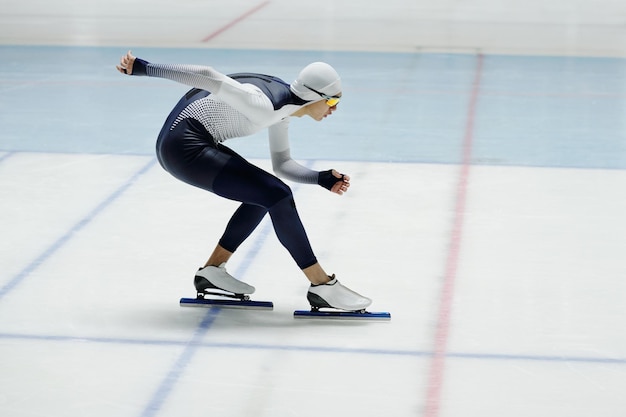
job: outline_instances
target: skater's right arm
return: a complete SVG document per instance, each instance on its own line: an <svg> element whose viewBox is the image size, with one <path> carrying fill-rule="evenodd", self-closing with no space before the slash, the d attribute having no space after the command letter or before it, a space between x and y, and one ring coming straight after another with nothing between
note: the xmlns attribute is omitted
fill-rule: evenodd
<svg viewBox="0 0 626 417"><path fill-rule="evenodd" d="M277 176L297 182L309 184L316 184L320 185L334 193L341 195L348 190L350 177L340 173L334 169L320 172L313 170L298 163L291 156L288 134L289 117L279 122L269 128L269 139L271 158L273 169Z"/></svg>

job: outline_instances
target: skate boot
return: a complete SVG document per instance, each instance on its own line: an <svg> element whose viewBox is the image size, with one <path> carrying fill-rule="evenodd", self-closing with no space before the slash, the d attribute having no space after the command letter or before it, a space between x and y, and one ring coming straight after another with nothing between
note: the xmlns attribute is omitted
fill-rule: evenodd
<svg viewBox="0 0 626 417"><path fill-rule="evenodd" d="M237 294L251 294L255 292L255 288L254 287L236 279L226 272L225 263L222 263L219 267L213 266L207 266L199 269L194 278L194 283L196 290L200 293L206 290L217 289Z"/></svg>
<svg viewBox="0 0 626 417"><path fill-rule="evenodd" d="M328 283L317 285L311 285L306 296L314 311L320 308L332 308L350 311L360 311L365 309L372 303L371 299L364 297L342 285L333 275Z"/></svg>

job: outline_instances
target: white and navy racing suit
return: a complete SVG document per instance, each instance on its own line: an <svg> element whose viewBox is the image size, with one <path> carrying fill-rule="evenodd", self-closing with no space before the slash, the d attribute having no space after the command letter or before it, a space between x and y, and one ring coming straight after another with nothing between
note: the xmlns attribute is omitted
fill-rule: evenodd
<svg viewBox="0 0 626 417"><path fill-rule="evenodd" d="M154 64L136 58L133 68L133 75L143 75L168 79L194 87L176 105L167 119L159 135L156 146L157 157L162 167L178 179L226 198L242 202L230 220L218 244L233 253L269 212L277 236L301 269L311 266L317 262L296 209L291 189L277 177L253 165L221 143L227 139L249 135L268 127L270 148L273 170L277 175L297 182L319 184L329 189L337 179L332 179L328 171L320 172L311 170L295 162L290 155L288 132L289 116L307 103L290 91L289 84L273 76L249 73L225 75L207 66Z"/></svg>

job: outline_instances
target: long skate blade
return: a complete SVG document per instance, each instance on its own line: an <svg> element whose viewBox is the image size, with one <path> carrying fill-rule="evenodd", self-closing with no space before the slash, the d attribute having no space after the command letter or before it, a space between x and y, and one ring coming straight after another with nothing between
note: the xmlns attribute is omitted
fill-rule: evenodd
<svg viewBox="0 0 626 417"><path fill-rule="evenodd" d="M359 320L373 320L386 321L391 320L391 314L388 312L368 312L332 311L321 311L297 310L294 313L294 318L301 319L322 319Z"/></svg>
<svg viewBox="0 0 626 417"><path fill-rule="evenodd" d="M206 298L202 299L196 298L180 298L180 306L188 307L221 308L246 309L263 310L273 310L273 303L268 301L238 300L216 299Z"/></svg>

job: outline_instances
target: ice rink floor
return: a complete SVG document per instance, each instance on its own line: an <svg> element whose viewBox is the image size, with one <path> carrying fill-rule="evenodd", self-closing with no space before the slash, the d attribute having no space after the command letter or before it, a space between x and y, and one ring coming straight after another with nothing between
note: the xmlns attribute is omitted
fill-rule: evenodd
<svg viewBox="0 0 626 417"><path fill-rule="evenodd" d="M585 42L570 42L564 54L502 54L507 39L460 52L451 44L439 52L398 48L405 35L368 47L346 37L316 49L296 37L273 48L271 14L288 3L276 1L251 5L234 1L198 33L179 32L199 39L197 44L178 38L179 46L158 40L149 44L128 25L165 20L162 3L140 16L140 2L131 2L131 15L122 19L117 2L108 11L62 10L72 2L30 14L24 3L3 10L0 52L0 321L0 416L15 417L60 416L172 417L176 416L371 417L619 417L626 411L626 257L626 60L587 38L594 26L573 24L573 15L583 20L585 2L566 21ZM337 112L322 122L299 118L291 122L292 156L316 170L337 169L353 177L349 193L340 197L316 187L290 183L318 260L347 285L375 300L370 310L392 312L390 322L294 320L293 310L306 308L307 282L275 236L269 220L264 221L228 264L229 272L257 287L254 299L274 301L273 312L182 308L178 299L193 296L192 275L208 256L237 205L177 181L161 169L153 154L154 141L168 112L187 88L165 80L125 77L113 71L116 61L129 48L149 62L208 64L223 72L253 71L273 74L289 81L308 63L320 59L333 64L343 77L344 97ZM344 29L368 21L364 6L353 21L339 14L321 15L302 5L302 24ZM265 132L225 143L270 171ZM403 18L399 2L390 2L383 16L402 27L418 12L411 7ZM606 28L616 30L622 8L616 3ZM58 32L48 30L50 21L74 22ZM538 48L532 39L522 46L515 37L512 50ZM259 31L258 45L250 45L249 24ZM525 27L557 29L555 20ZM102 23L127 22L116 32ZM446 27L461 31L450 17Z"/></svg>

